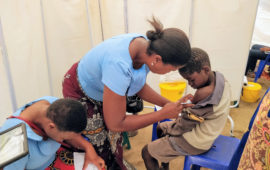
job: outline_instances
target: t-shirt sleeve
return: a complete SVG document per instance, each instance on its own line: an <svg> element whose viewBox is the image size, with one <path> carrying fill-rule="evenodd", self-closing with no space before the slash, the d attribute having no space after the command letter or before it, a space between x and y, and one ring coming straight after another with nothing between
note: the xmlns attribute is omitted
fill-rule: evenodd
<svg viewBox="0 0 270 170"><path fill-rule="evenodd" d="M111 62L108 62L103 64L102 73L102 81L104 85L105 85L111 90L119 95L123 96L126 94L127 90L127 89L130 85L131 80L131 76L132 74L129 68L128 64L120 61L115 61Z"/></svg>

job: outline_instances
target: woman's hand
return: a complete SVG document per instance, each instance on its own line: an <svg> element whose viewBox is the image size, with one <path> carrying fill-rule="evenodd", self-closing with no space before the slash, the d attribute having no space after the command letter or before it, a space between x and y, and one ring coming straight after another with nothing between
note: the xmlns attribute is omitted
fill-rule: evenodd
<svg viewBox="0 0 270 170"><path fill-rule="evenodd" d="M166 119L176 118L180 115L178 114L181 113L184 107L185 108L194 106L194 104L182 104L180 103L185 103L189 100L192 101L193 95L189 94L183 97L179 100L176 102L172 102L165 104L165 105L161 110L165 112L166 113L165 118Z"/></svg>
<svg viewBox="0 0 270 170"><path fill-rule="evenodd" d="M195 97L191 94L189 94L185 96L178 100L178 102L180 102L183 106L183 108L191 107L195 105L190 102L193 101L193 97Z"/></svg>
<svg viewBox="0 0 270 170"><path fill-rule="evenodd" d="M83 168L83 170L85 170L88 166L90 163L95 165L98 169L99 170L104 170L105 168L105 164L104 160L95 153L87 152L86 151L85 156Z"/></svg>

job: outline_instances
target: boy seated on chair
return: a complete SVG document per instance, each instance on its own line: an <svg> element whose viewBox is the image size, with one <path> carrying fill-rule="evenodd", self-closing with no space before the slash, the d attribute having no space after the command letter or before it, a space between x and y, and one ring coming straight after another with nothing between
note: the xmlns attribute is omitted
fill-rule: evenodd
<svg viewBox="0 0 270 170"><path fill-rule="evenodd" d="M191 155L195 155L203 153L209 150L215 140L221 133L225 125L229 111L230 101L230 88L229 84L221 73L217 72L211 71L210 61L207 53L201 49L197 48L192 48L192 56L190 60L184 68L178 69L181 76L186 79L192 88L197 89L191 101L194 105L190 108L185 108L176 120L160 123L157 128L158 139L146 145L142 150L142 155L145 165L148 170L169 169L169 161L179 156ZM162 162L160 167L158 161Z"/></svg>

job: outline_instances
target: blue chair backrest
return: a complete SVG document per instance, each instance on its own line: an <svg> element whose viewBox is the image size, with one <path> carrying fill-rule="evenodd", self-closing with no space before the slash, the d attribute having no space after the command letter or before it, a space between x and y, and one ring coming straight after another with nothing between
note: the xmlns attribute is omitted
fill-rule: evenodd
<svg viewBox="0 0 270 170"><path fill-rule="evenodd" d="M257 107L250 121L249 126L247 132L245 132L236 151L233 156L232 160L230 164L229 169L237 169L238 165L244 149L246 143L250 132L250 130L253 124L254 120L257 115L257 113L263 100L265 95L268 93L269 93L270 89L269 87L268 89L265 93L263 97ZM270 112L270 110L268 113L269 116Z"/></svg>

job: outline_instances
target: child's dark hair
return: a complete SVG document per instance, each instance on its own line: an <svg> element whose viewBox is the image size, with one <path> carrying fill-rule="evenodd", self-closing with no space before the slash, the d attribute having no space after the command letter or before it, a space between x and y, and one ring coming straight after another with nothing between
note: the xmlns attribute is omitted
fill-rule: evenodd
<svg viewBox="0 0 270 170"><path fill-rule="evenodd" d="M209 66L211 68L209 57L207 53L203 50L199 48L192 48L191 51L191 57L187 64L186 63L185 67L179 69L179 73L182 74L187 74L189 75L195 72L199 72L198 73L202 70L203 66Z"/></svg>
<svg viewBox="0 0 270 170"><path fill-rule="evenodd" d="M59 99L51 104L48 109L47 113L47 117L53 121L56 125L60 131L67 131L80 132L85 129L87 122L87 117L86 110L82 104L78 101L71 99Z"/></svg>
<svg viewBox="0 0 270 170"><path fill-rule="evenodd" d="M162 62L165 64L170 64L174 66L176 66L185 65L189 59L191 55L191 49L190 44L188 38L185 33L181 30L177 28L168 28L163 30L163 26L154 16L152 20L153 21L148 20L155 30L151 30L146 33L147 37L149 40L149 45L147 51L147 52L150 56L152 53L156 53L162 57Z"/></svg>

